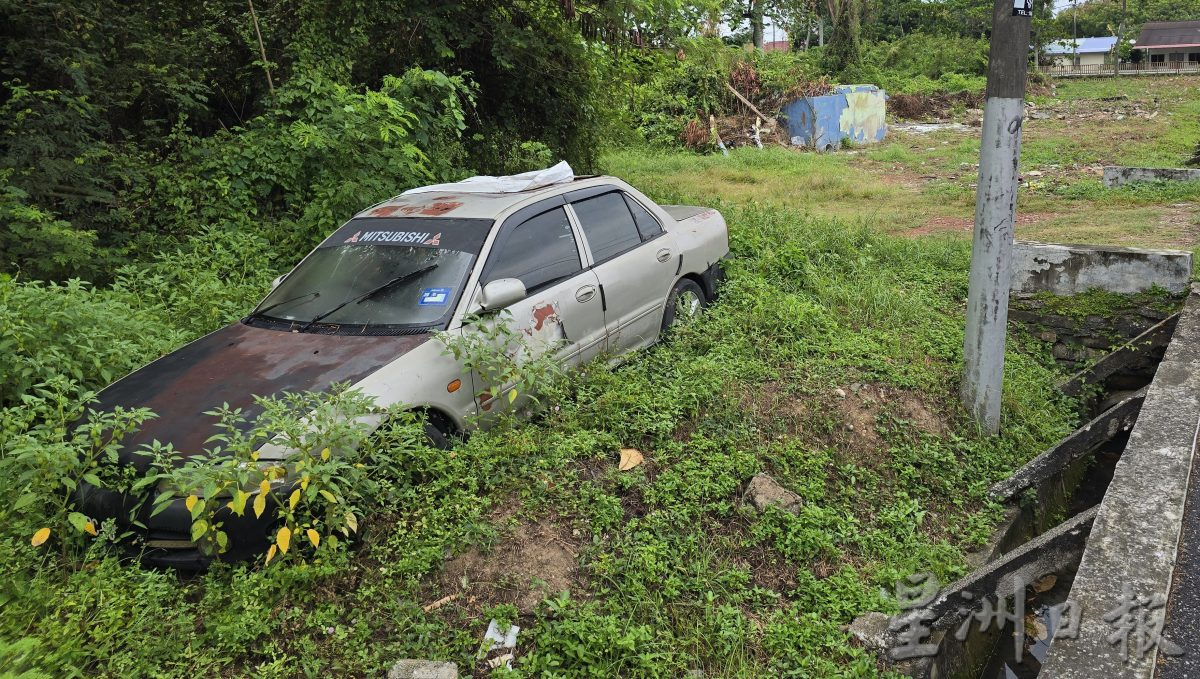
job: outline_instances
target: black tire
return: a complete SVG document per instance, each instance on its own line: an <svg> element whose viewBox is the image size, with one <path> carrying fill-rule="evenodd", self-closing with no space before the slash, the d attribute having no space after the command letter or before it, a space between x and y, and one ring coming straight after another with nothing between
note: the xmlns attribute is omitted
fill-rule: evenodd
<svg viewBox="0 0 1200 679"><path fill-rule="evenodd" d="M451 448L450 438L447 433L442 430L435 421L433 417L427 417L424 427L426 437L430 446L437 449L446 450Z"/></svg>
<svg viewBox="0 0 1200 679"><path fill-rule="evenodd" d="M698 314L709 302L701 286L693 280L685 278L677 282L668 296L663 314L662 329L665 332L678 321L688 320ZM686 318L682 315L686 313Z"/></svg>

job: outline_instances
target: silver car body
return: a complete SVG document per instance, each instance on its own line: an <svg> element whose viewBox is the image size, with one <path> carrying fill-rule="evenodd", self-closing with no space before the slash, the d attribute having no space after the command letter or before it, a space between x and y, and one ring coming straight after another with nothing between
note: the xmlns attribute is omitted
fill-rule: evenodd
<svg viewBox="0 0 1200 679"><path fill-rule="evenodd" d="M527 192L500 194L419 193L401 196L366 209L356 217L413 215L464 218L490 218L495 220L446 329L451 335L472 332L464 320L481 310L480 299L486 272L498 242L516 223L533 217L541 207L564 210L583 261L582 269L574 276L538 290L504 309L533 343L556 348L564 365L575 366L601 354L620 356L654 343L658 339L668 296L679 279L692 278L710 288L713 271L729 251L727 226L717 210L684 206L660 206L623 181L602 175ZM384 407L399 403L440 414L460 431L476 423L485 426L498 412L523 406L525 393L510 399L508 384L492 397L487 397L481 375L468 373L447 354L445 344L431 340L401 356L353 385ZM623 193L643 208L662 226L662 234L598 261L574 207L581 201L611 192ZM458 389L449 390L456 379L464 382Z"/></svg>

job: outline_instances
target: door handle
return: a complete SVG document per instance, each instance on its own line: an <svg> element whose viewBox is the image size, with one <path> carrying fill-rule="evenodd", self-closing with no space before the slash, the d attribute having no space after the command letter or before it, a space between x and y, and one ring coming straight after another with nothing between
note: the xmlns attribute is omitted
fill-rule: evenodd
<svg viewBox="0 0 1200 679"><path fill-rule="evenodd" d="M596 287L592 285L587 285L576 290L576 298L579 303L584 303L593 298L596 292Z"/></svg>
<svg viewBox="0 0 1200 679"><path fill-rule="evenodd" d="M666 262L670 259L671 255L671 251L666 248L662 248L657 251L656 257L659 262Z"/></svg>

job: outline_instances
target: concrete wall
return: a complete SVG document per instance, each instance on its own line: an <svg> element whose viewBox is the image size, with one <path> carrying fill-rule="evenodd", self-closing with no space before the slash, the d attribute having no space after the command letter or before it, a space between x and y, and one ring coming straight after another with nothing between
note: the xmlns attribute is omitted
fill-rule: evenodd
<svg viewBox="0 0 1200 679"><path fill-rule="evenodd" d="M1077 317L1048 312L1045 302L1036 298L1036 293L1016 293L1010 299L1008 318L1010 323L1024 328L1039 339L1051 344L1052 354L1058 363L1072 371L1081 368L1119 346L1133 339L1167 317L1172 312L1143 305L1114 311L1108 314Z"/></svg>
<svg viewBox="0 0 1200 679"><path fill-rule="evenodd" d="M1176 294L1185 290L1192 276L1192 254L1186 251L1083 245L1056 244L1019 241L1014 245L1011 290L1017 293L1048 292L1058 295L1072 295L1096 288L1122 294L1130 294L1149 290L1156 285Z"/></svg>
<svg viewBox="0 0 1200 679"><path fill-rule="evenodd" d="M1089 66L1102 65L1106 63L1107 53L1082 53L1078 54L1080 66ZM1054 62L1054 66L1060 68L1068 68L1072 66L1074 54L1062 54L1055 57Z"/></svg>
<svg viewBox="0 0 1200 679"><path fill-rule="evenodd" d="M1140 168L1113 166L1108 166L1104 168L1103 182L1105 186L1111 188L1134 182L1171 181L1181 181L1200 180L1200 169L1150 168Z"/></svg>
<svg viewBox="0 0 1200 679"><path fill-rule="evenodd" d="M835 94L817 97L806 97L795 100L784 106L783 114L787 121L788 134L792 144L822 150L834 150L840 147L844 137L855 143L871 143L881 141L886 137L886 94L873 85L850 85L837 87Z"/></svg>

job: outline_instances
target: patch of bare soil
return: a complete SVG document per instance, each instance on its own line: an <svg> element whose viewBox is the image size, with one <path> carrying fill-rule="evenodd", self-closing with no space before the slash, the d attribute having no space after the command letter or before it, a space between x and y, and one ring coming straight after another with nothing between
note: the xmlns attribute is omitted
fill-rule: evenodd
<svg viewBox="0 0 1200 679"><path fill-rule="evenodd" d="M838 447L848 452L856 463L885 463L887 446L878 433L879 417L886 412L926 433L941 434L948 430L945 421L929 409L920 395L909 391L888 388L873 384L853 384L836 390L830 404L845 424L842 431L835 430L832 436Z"/></svg>
<svg viewBox="0 0 1200 679"><path fill-rule="evenodd" d="M880 415L886 414L929 434L943 434L950 429L948 422L917 393L869 383L857 383L837 388L830 392L799 399L788 393L778 383L769 383L741 396L742 407L755 414L765 433L775 438L797 438L819 446L829 446L841 452L847 460L882 471L889 460L886 441L879 434Z"/></svg>
<svg viewBox="0 0 1200 679"><path fill-rule="evenodd" d="M455 596L471 608L481 609L500 604L514 604L522 615L530 614L543 599L565 590L573 590L578 567L578 547L567 529L546 517L535 522L520 524L490 549L485 551L475 547L448 560L445 565L440 579L441 591L445 596Z"/></svg>
<svg viewBox="0 0 1200 679"><path fill-rule="evenodd" d="M1167 231L1178 233L1178 237L1174 239L1173 244L1184 249L1194 249L1200 242L1200 205L1193 203L1177 203L1169 206L1167 211L1162 215L1161 222Z"/></svg>
<svg viewBox="0 0 1200 679"><path fill-rule="evenodd" d="M907 237L916 237L930 235L936 233L969 232L973 229L974 223L973 217L956 217L940 216L931 218L918 227L902 233L901 235ZM1018 213L1016 219L1017 226L1028 225L1055 218L1060 215L1054 213Z"/></svg>
<svg viewBox="0 0 1200 679"><path fill-rule="evenodd" d="M1160 102L1156 97L1149 100L1133 99L1123 95L1093 99L1078 99L1053 103L1042 107L1032 104L1028 105L1028 118L1034 125L1041 120L1078 120L1098 121L1109 120L1118 121L1134 118L1153 120L1160 116Z"/></svg>

